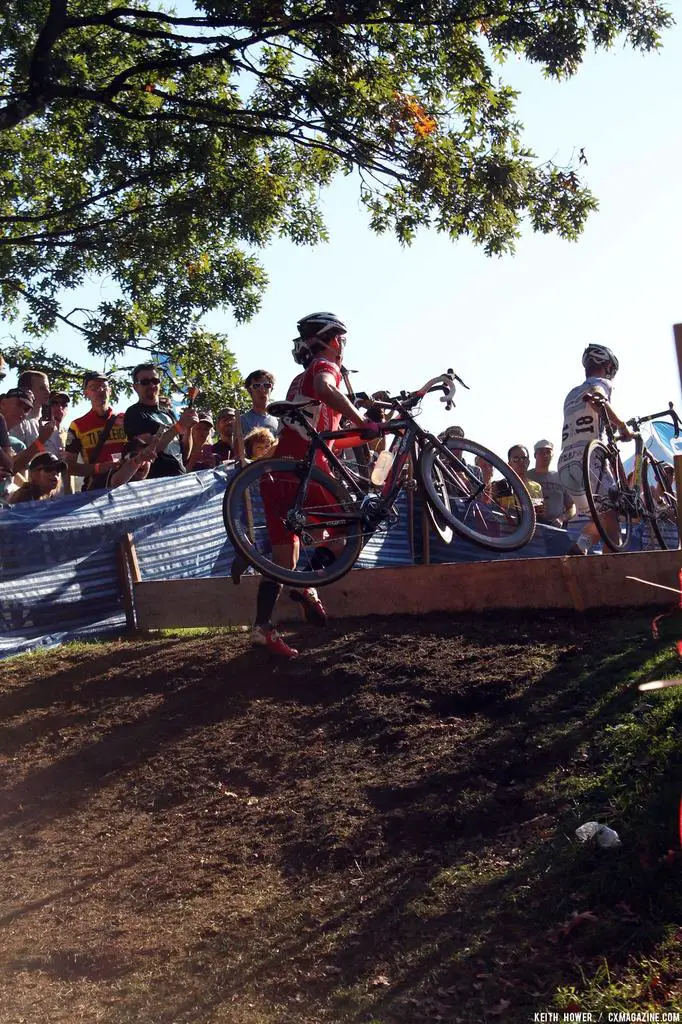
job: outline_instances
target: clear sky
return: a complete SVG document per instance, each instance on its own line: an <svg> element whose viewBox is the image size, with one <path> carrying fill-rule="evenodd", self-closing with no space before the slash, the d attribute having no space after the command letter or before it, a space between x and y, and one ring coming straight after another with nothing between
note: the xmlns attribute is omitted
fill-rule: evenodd
<svg viewBox="0 0 682 1024"><path fill-rule="evenodd" d="M525 231L514 256L490 259L467 241L452 242L434 232L424 232L405 250L392 237L371 235L354 177L340 179L323 199L331 242L311 250L278 241L261 255L271 280L260 312L249 325L235 326L228 312L215 312L206 325L228 333L242 373L261 366L276 373L280 398L297 369L290 356L297 318L315 310L334 310L349 326L346 364L360 371L353 377L358 389L411 389L452 366L472 389L458 392L456 411L448 415L435 397L425 400L421 422L436 429L458 422L469 436L505 455L509 445L549 437L559 447L563 397L582 379L581 352L591 340L612 346L621 363L612 402L621 417L650 413L679 400L679 382L672 338L672 324L682 320L679 248L682 244L682 136L679 125L682 106L682 25L667 33L660 53L641 56L623 48L589 57L575 78L560 84L544 80L537 70L521 62L509 62L501 73L521 91L517 114L526 127L526 140L539 157L565 166L584 148L589 164L580 170L601 204L577 244ZM80 340L62 332L58 343L65 354L89 363Z"/></svg>

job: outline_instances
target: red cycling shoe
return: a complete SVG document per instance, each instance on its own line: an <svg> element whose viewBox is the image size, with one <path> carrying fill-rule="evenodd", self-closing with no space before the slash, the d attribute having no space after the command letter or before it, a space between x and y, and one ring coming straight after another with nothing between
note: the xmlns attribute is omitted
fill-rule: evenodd
<svg viewBox="0 0 682 1024"><path fill-rule="evenodd" d="M251 634L251 641L253 645L264 646L273 653L283 657L292 658L298 656L298 650L289 646L274 627L267 625L257 625L253 627Z"/></svg>
<svg viewBox="0 0 682 1024"><path fill-rule="evenodd" d="M328 616L315 588L311 587L300 590L291 590L290 595L291 599L300 604L306 619L309 623L321 626L326 625Z"/></svg>

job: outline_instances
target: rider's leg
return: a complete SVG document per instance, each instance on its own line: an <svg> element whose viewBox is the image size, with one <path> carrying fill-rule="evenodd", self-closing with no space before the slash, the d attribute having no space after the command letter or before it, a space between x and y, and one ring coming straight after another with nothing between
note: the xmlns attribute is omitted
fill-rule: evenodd
<svg viewBox="0 0 682 1024"><path fill-rule="evenodd" d="M295 657L299 652L287 644L272 624L272 617L282 589L282 584L264 578L258 586L256 618L252 634L252 643L266 647L275 653L287 657ZM273 544L272 558L277 564L294 569L298 560L299 542L297 537L293 536L285 543Z"/></svg>

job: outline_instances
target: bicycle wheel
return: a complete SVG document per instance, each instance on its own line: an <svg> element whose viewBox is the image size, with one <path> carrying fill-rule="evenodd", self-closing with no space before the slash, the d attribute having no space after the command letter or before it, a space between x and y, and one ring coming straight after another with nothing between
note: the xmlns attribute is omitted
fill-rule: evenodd
<svg viewBox="0 0 682 1024"><path fill-rule="evenodd" d="M456 452L445 449L433 438L429 438L429 444L420 455L418 473L429 503L440 518L446 521L456 533L478 545L492 550L507 551L521 548L532 539L535 528L535 513L531 499L522 481L502 459L478 443L465 439L458 439ZM502 479L493 479L487 488L474 463L476 456L488 462ZM444 480L448 500L444 501L439 481Z"/></svg>
<svg viewBox="0 0 682 1024"><path fill-rule="evenodd" d="M644 451L642 457L642 487L644 503L648 513L652 531L661 548L665 550L673 550L680 547L679 539L676 498L667 488L667 482L658 463L648 452ZM657 491L654 495L654 485Z"/></svg>
<svg viewBox="0 0 682 1024"><path fill-rule="evenodd" d="M293 459L258 459L239 470L228 484L223 501L223 516L226 529L233 546L252 566L265 576L279 582L300 587L324 585L340 578L352 568L362 550L363 538L358 502L338 480L314 467L307 482L305 469ZM299 537L300 555L296 568L280 566L273 558L273 546L285 543L294 536Z"/></svg>
<svg viewBox="0 0 682 1024"><path fill-rule="evenodd" d="M601 442L594 440L586 446L583 458L583 474L586 497L594 522L603 541L611 551L618 552L627 547L631 536L632 518L632 508L630 492L620 459L608 446Z"/></svg>

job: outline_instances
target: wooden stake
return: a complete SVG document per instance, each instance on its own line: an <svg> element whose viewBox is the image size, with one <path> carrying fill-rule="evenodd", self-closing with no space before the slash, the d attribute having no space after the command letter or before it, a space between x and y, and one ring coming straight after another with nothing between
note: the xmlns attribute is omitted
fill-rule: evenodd
<svg viewBox="0 0 682 1024"><path fill-rule="evenodd" d="M246 459L244 445L244 437L241 422L241 413L237 408L235 411L235 421L233 434L236 459L240 466L245 465ZM247 528L249 539L253 545L255 533L254 531L253 510L250 492L246 490L245 497L245 507L247 519Z"/></svg>
<svg viewBox="0 0 682 1024"><path fill-rule="evenodd" d="M678 536L680 544L682 546L682 454L676 454L674 457L675 485L677 504L677 514Z"/></svg>
<svg viewBox="0 0 682 1024"><path fill-rule="evenodd" d="M414 468L412 455L407 461L407 478L408 486L406 490L407 494L408 535L410 551L413 561L415 560L414 514Z"/></svg>
<svg viewBox="0 0 682 1024"><path fill-rule="evenodd" d="M118 559L119 574L123 595L127 628L129 632L136 633L138 627L135 603L135 585L142 583L136 551L132 534L126 533L120 541L118 549Z"/></svg>

